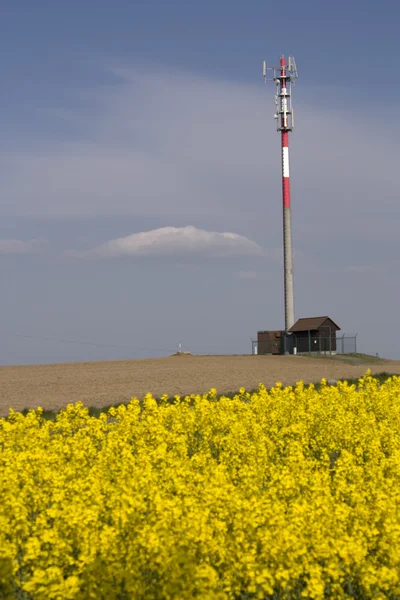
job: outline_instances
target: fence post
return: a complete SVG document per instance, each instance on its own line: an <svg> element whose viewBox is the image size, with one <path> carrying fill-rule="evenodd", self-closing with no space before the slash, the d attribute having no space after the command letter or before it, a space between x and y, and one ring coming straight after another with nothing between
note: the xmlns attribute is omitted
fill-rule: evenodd
<svg viewBox="0 0 400 600"><path fill-rule="evenodd" d="M357 335L359 334L356 334L354 338L354 345L355 355L357 352Z"/></svg>

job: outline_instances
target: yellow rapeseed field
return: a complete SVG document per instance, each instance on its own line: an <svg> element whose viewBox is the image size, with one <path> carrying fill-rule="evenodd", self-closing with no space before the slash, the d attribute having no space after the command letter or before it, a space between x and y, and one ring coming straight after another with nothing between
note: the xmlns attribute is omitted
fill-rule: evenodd
<svg viewBox="0 0 400 600"><path fill-rule="evenodd" d="M149 600L293 599L400 598L400 377L392 377L381 385L368 372L356 387L345 382L330 387L323 380L321 388L298 386L284 388L279 383L269 392L262 385L254 395L241 390L234 398L217 398L215 389L207 395L157 402L149 395L94 418L82 404L70 405L51 422L42 418L40 408L25 415L11 411L9 418L0 420L0 599L130 599Z"/></svg>

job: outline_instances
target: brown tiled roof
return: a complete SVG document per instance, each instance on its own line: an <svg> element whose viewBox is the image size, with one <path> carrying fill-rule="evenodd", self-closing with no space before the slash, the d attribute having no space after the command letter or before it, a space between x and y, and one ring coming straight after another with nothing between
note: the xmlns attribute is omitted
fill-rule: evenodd
<svg viewBox="0 0 400 600"><path fill-rule="evenodd" d="M297 320L293 326L288 330L291 332L295 332L312 330L316 330L328 319L333 323L338 331L340 328L337 324L333 322L331 318L327 316L323 316L321 317L301 318Z"/></svg>

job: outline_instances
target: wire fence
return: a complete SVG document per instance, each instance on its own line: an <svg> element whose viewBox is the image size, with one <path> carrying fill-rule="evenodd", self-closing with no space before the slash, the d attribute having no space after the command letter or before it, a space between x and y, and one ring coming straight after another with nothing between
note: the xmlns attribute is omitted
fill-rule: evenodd
<svg viewBox="0 0 400 600"><path fill-rule="evenodd" d="M342 354L357 354L357 334L346 334L333 336L322 333L318 331L307 331L294 334L285 334L284 332L278 337L274 339L252 340L252 354L274 354L278 355L287 354L329 355Z"/></svg>
<svg viewBox="0 0 400 600"><path fill-rule="evenodd" d="M251 340L252 345L251 354L275 355L292 354L326 355L343 354L357 354L357 334L326 335L324 331L307 331L298 333L286 334L280 331L278 336L268 339ZM115 359L114 352L123 352L131 358L137 358L145 356L162 356L174 354L182 350L182 345L161 348L132 346L128 345L105 342L81 340L75 340L44 336L15 334L7 336L22 340L43 341L55 344L90 347L110 352L110 360ZM190 354L199 355L232 355L232 348L211 346L207 348L190 347ZM93 360L97 357L93 355ZM234 354L238 354L237 350Z"/></svg>
<svg viewBox="0 0 400 600"><path fill-rule="evenodd" d="M9 342L6 348L6 364L19 364L17 357L17 362L13 361L10 355L12 345L14 340L19 342L18 347L26 348L30 343L43 342L47 343L52 353L52 360L57 349L64 346L76 347L78 352L85 347L89 349L90 355L83 358L81 353L74 360L120 360L153 357L163 357L178 354L187 354L211 356L238 355L244 354L244 342L237 343L235 348L228 346L219 346L212 343L208 346L201 346L179 343L167 345L162 348L158 346L140 346L125 344L119 344L102 341L75 339L68 339L61 337L15 333L2 333ZM56 358L56 362L63 362L65 354L62 358ZM2 357L0 352L0 364L3 364Z"/></svg>

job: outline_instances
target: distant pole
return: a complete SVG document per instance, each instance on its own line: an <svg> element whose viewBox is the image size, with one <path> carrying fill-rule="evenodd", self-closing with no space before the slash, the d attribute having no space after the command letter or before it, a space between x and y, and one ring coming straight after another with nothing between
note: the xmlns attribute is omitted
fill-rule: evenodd
<svg viewBox="0 0 400 600"><path fill-rule="evenodd" d="M283 242L284 264L284 299L285 321L285 331L289 330L295 322L294 311L293 265L291 214L290 183L289 158L289 132L293 131L294 119L291 98L291 85L298 76L296 64L293 57L289 57L287 65L285 58L281 56L279 67L267 67L265 60L263 64L263 74L266 81L274 81L276 85L276 93L275 98L276 110L275 117L277 121L277 129L281 134L282 191L283 215ZM272 69L273 75L272 79L267 79L267 71Z"/></svg>

